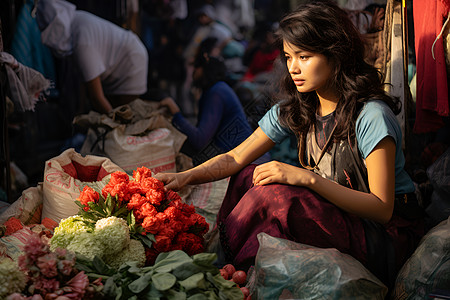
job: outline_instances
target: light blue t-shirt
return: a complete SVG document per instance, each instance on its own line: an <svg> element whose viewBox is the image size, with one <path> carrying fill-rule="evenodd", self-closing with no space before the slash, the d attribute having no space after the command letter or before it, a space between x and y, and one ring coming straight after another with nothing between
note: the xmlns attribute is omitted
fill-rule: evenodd
<svg viewBox="0 0 450 300"><path fill-rule="evenodd" d="M402 133L396 117L390 108L382 101L376 100L366 102L356 122L356 136L358 144L358 148L364 160L368 156L380 141L387 136L393 137L396 145L395 162L395 192L398 194L413 192L415 188L411 179L404 169L405 160L402 148ZM279 143L291 134L291 131L280 124L278 120L278 105L275 105L265 114L258 124L265 134L275 143Z"/></svg>

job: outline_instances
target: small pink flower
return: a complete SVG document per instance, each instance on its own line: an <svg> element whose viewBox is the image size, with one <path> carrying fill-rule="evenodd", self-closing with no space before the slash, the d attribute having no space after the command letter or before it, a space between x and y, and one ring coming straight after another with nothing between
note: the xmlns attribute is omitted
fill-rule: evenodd
<svg viewBox="0 0 450 300"><path fill-rule="evenodd" d="M25 300L26 298L20 294L19 293L15 293L10 295L5 299L8 300Z"/></svg>
<svg viewBox="0 0 450 300"><path fill-rule="evenodd" d="M38 258L36 264L36 265L40 270L41 274L48 278L52 278L56 276L57 276L58 272L57 267L57 259L55 254L53 253L49 253Z"/></svg>
<svg viewBox="0 0 450 300"><path fill-rule="evenodd" d="M60 283L55 278L49 279L45 278L41 276L41 277L36 278L34 281L34 285L36 290L41 291L45 293L50 293L56 291L58 288L59 290Z"/></svg>
<svg viewBox="0 0 450 300"><path fill-rule="evenodd" d="M60 260L58 263L58 268L62 275L69 276L73 270L74 262L73 260Z"/></svg>
<svg viewBox="0 0 450 300"><path fill-rule="evenodd" d="M33 264L37 259L37 258L50 252L48 244L44 243L40 237L36 234L37 235L31 235L28 239L27 243L25 244L24 249L25 254L28 258L28 263Z"/></svg>
<svg viewBox="0 0 450 300"><path fill-rule="evenodd" d="M69 281L68 281L66 286L71 288L72 292L72 293L68 294L64 294L64 297L65 296L72 300L79 300L83 299L86 289L89 285L89 281L87 275L83 272L85 271L82 271L78 273Z"/></svg>

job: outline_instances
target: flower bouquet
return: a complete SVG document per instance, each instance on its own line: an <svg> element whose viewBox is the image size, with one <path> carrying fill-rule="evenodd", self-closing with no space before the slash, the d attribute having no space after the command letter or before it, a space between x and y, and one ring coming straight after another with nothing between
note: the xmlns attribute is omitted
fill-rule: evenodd
<svg viewBox="0 0 450 300"><path fill-rule="evenodd" d="M35 233L27 241L24 247L24 254L19 256L18 265L15 261L5 258L0 264L0 279L8 284L2 286L0 295L1 299L14 300L26 300L30 299L35 300L70 300L93 299L102 289L101 279L90 282L85 272L76 268L76 257L75 253L59 248L54 251L51 251L46 238Z"/></svg>
<svg viewBox="0 0 450 300"><path fill-rule="evenodd" d="M116 217L126 220L131 238L142 242L145 248L146 265L152 265L159 253L175 250L182 250L191 255L204 252L204 234L208 232L209 226L204 217L196 213L193 205L185 204L177 193L170 190L166 191L162 182L153 177L151 170L145 167L141 167L134 171L131 178L127 173L118 171L111 174L111 178L108 184L100 191L96 191L93 187L85 186L76 202L80 209L78 215L92 224L109 217Z"/></svg>

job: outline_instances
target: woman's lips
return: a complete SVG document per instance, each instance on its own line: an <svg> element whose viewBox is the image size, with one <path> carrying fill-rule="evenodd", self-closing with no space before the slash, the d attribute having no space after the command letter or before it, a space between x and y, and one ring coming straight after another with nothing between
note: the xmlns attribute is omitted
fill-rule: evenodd
<svg viewBox="0 0 450 300"><path fill-rule="evenodd" d="M298 86L302 86L304 84L305 80L297 79L295 79L293 80L295 85Z"/></svg>

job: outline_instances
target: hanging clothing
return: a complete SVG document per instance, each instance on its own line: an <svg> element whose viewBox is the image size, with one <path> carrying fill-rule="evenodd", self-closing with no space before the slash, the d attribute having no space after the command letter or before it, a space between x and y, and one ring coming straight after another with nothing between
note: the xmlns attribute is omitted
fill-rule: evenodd
<svg viewBox="0 0 450 300"><path fill-rule="evenodd" d="M443 39L439 38L435 44L434 42L441 30L449 12L450 4L450 0L438 0L434 1L422 0L415 0L413 4L414 27L415 41L417 79L416 103L416 117L414 127L414 133L423 133L434 132L444 126L442 117L446 117L450 115L448 90L447 77Z"/></svg>
<svg viewBox="0 0 450 300"><path fill-rule="evenodd" d="M15 30L11 44L11 53L20 63L41 73L47 78L53 81L56 81L56 74L53 56L52 55L50 49L44 45L41 40L41 33L36 22L36 19L31 16L31 12L33 7L33 0L27 0L22 7L19 13L15 27Z"/></svg>
<svg viewBox="0 0 450 300"><path fill-rule="evenodd" d="M49 80L44 77L41 73L20 63L10 54L6 52L0 52L0 65L4 64L8 80L8 84L11 96L11 99L19 111L34 111L36 103L40 98L42 94L41 93L49 88L51 84Z"/></svg>

